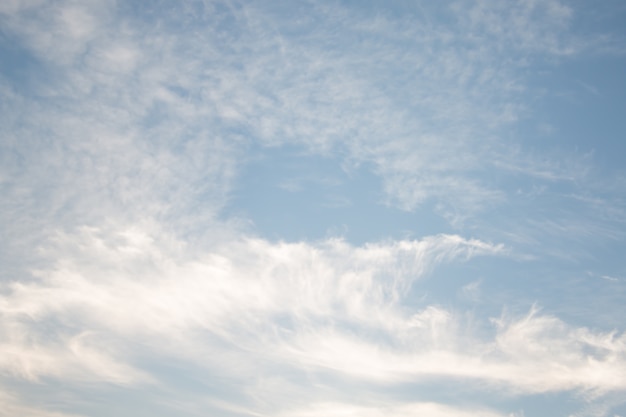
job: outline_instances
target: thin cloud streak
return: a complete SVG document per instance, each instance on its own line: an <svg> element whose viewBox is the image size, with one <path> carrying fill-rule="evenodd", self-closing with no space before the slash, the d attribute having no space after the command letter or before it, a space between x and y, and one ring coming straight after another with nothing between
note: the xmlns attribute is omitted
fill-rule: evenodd
<svg viewBox="0 0 626 417"><path fill-rule="evenodd" d="M4 390L0 395L0 416L5 417L19 416L24 417L79 417L79 414L48 411L38 407L28 406L24 405L22 400L18 396L13 394L9 390Z"/></svg>
<svg viewBox="0 0 626 417"><path fill-rule="evenodd" d="M308 417L320 417L324 416L333 417L353 416L374 417L393 415L394 416L403 417L427 415L431 417L471 417L475 416L494 417L504 417L505 415L492 411L483 409L471 410L455 408L435 403L421 403L409 404L401 406L387 405L367 407L368 406L337 403L322 403L318 404L313 404L305 409L301 410L291 410L287 413L279 414L279 416ZM516 417L516 415L510 414L506 417Z"/></svg>

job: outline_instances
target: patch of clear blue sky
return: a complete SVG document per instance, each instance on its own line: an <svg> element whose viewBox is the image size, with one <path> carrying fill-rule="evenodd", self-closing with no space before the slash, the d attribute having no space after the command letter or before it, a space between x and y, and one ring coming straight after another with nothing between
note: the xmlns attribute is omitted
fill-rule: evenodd
<svg viewBox="0 0 626 417"><path fill-rule="evenodd" d="M626 120L623 116L626 100L626 51L623 46L626 39L626 4L620 1L609 1L600 3L573 2L574 12L571 31L581 44L587 43L591 46L580 55L556 57L543 62L539 61L528 68L525 74L529 90L528 103L531 107L533 119L527 126L537 128L535 132L522 126L523 139L529 145L538 148L558 146L564 149L576 149L580 152L593 152L594 161L600 166L610 169L621 169L624 165ZM603 37L605 41L598 44L598 36Z"/></svg>
<svg viewBox="0 0 626 417"><path fill-rule="evenodd" d="M0 77L4 79L7 83L22 94L28 96L37 92L35 86L40 86L50 79L52 75L43 64L24 48L15 37L3 30L0 25Z"/></svg>
<svg viewBox="0 0 626 417"><path fill-rule="evenodd" d="M626 56L613 54L576 59L565 59L556 66L551 65L533 71L530 87L538 94L532 105L537 132L526 131L525 140L529 145L538 149L557 146L582 153L592 153L595 164L606 169L622 169L626 152L626 142L623 135L626 130L626 120L623 115L626 104Z"/></svg>
<svg viewBox="0 0 626 417"><path fill-rule="evenodd" d="M367 165L346 168L341 156L315 154L294 145L268 148L255 147L251 151L253 156L244 164L227 211L251 219L253 232L272 240L315 240L333 237L341 237L354 244L390 239L417 238L439 233L452 232L452 228L440 217L434 214L430 203L411 212L399 209L387 203L387 197L384 193L380 177L376 176Z"/></svg>

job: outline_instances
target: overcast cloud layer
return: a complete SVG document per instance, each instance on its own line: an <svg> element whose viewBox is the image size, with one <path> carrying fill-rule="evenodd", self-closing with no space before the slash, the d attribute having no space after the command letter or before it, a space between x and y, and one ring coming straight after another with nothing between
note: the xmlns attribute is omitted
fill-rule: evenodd
<svg viewBox="0 0 626 417"><path fill-rule="evenodd" d="M626 417L626 244L625 108L626 104L626 7L616 0L593 4L547 0L414 1L223 1L5 0L0 3L0 411L0 416L65 417L73 416L484 417Z"/></svg>

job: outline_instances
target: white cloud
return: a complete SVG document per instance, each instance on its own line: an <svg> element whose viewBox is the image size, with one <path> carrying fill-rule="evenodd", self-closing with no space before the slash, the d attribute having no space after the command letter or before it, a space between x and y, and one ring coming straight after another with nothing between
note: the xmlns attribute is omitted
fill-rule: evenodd
<svg viewBox="0 0 626 417"><path fill-rule="evenodd" d="M16 126L15 113L37 115L26 119L26 136L52 135L53 141L73 144L54 150L38 145L47 156L44 161L36 157L30 164L41 164L44 171L64 169L52 158L66 160L86 152L77 164L94 163L100 176L89 179L89 186L105 186L133 201L144 198L137 190L158 190L189 207L197 184L221 183L212 190L211 201L224 199L236 169L235 156L251 141L265 145L298 144L314 152L339 152L354 164L370 164L382 179L389 203L410 211L429 201L435 201L438 213L458 227L482 211L507 203L509 196L485 171L489 169L502 170L502 175L526 175L551 181L565 178L579 180L585 176L585 163L562 164L520 151L518 145L498 139L503 129L524 116L522 67L508 58L512 47L554 54L563 49L572 10L558 2L516 2L512 11L494 2L480 2L468 8L459 5L446 12L459 26L401 24L387 16L356 16L348 9L321 5L310 9L317 21L282 19L281 12L252 3L220 9L215 2L205 2L196 9L174 8L163 23L121 15L122 10L109 2L79 4L67 1L8 14L9 29L36 56L57 66L50 84L40 87L46 97L63 100L63 107L48 106L13 96L14 110L3 116L9 130ZM136 182L136 174L153 179L155 183ZM66 190L77 186L57 181L54 185ZM192 30L193 36L182 35L173 29ZM170 152L176 145L184 148L182 155ZM129 161L142 160L131 172ZM342 27L342 36L334 35L335 27ZM70 170L71 178L86 177ZM200 167L216 167L210 172L203 172ZM31 152L22 145L16 145L24 153ZM60 206L68 198L56 197ZM113 171L118 182L110 184ZM36 180L23 178L22 185ZM413 52L406 54L407 41ZM226 34L221 27L230 22ZM43 132L33 126L46 126ZM182 172L171 167L178 164Z"/></svg>
<svg viewBox="0 0 626 417"><path fill-rule="evenodd" d="M103 34L103 26L110 22L113 3L108 1L88 1L84 2L70 1L57 2L35 1L19 2L18 7L9 2L9 6L4 10L0 10L6 14L2 17L7 29L29 48L31 52L48 64L63 66L76 64L79 57L87 51L90 43Z"/></svg>
<svg viewBox="0 0 626 417"><path fill-rule="evenodd" d="M500 254L504 249L500 246L444 235L413 241L390 242L354 247L341 240L332 239L315 244L299 243L271 243L258 239L222 241L207 253L189 252L188 246L167 234L138 226L118 231L82 228L77 235L58 234L55 241L44 250L47 257L57 259L52 264L33 272L36 279L30 282L15 282L4 286L0 306L4 329L1 336L0 372L15 379L33 382L55 380L72 385L90 382L132 386L134 390L152 384L168 386L168 376L139 365L141 357L170 358L182 361L201 373L220 373L239 380L241 390L249 389L247 378L281 369L307 369L311 358L303 358L302 343L308 349L314 346L307 338L324 337L330 349L330 361L341 360L345 352L342 340L353 331L357 334L382 333L392 338L405 337L413 328L436 336L436 327L445 326L447 312L431 307L409 318L400 307L413 282L422 277L436 264L483 254ZM372 357L366 343L357 336L353 356L359 363L368 364ZM389 369L368 365L362 369L365 376L386 379ZM314 367L327 366L319 358L312 361ZM337 338L326 333L337 325Z"/></svg>
<svg viewBox="0 0 626 417"><path fill-rule="evenodd" d="M422 416L437 417L472 417L476 416L493 417L504 417L505 415L490 410L465 408L457 408L435 403L417 403L398 406L396 405L367 406L339 403L322 403L318 404L313 404L302 410L291 410L286 413L279 414L279 416L308 417L320 417L324 416L331 417L376 417L383 416L412 417Z"/></svg>
<svg viewBox="0 0 626 417"><path fill-rule="evenodd" d="M564 55L575 53L581 47L576 43L571 43L571 39L563 38L563 32L571 22L574 12L567 4L557 0L541 1L514 1L506 6L496 1L484 0L468 6L460 1L454 5L459 12L465 12L472 31L472 35L479 39L499 43L502 49L511 46L532 52L546 53Z"/></svg>
<svg viewBox="0 0 626 417"><path fill-rule="evenodd" d="M423 381L434 378L459 378L473 380L516 393L537 393L558 391L581 390L597 395L609 392L620 392L626 389L626 380L623 376L626 367L624 343L625 337L613 334L593 333L586 329L571 328L554 317L530 315L520 320L512 320L500 325L493 341L474 339L467 339L458 333L463 327L457 320L441 319L441 313L429 319L426 329L412 329L403 335L404 349L396 350L376 342L369 342L346 335L338 334L333 330L312 334L296 342L297 353L305 364L323 367L361 379L394 382Z"/></svg>
<svg viewBox="0 0 626 417"><path fill-rule="evenodd" d="M3 390L0 394L0 416L5 417L12 417L16 416L25 417L78 417L78 414L57 412L46 410L40 407L24 405L23 400L16 395L7 390Z"/></svg>
<svg viewBox="0 0 626 417"><path fill-rule="evenodd" d="M555 318L534 311L520 319L502 317L495 321L494 338L467 333L468 325L452 311L436 306L416 307L406 303L407 291L436 264L486 254L502 254L502 247L442 234L419 241L390 242L354 247L340 240L327 240L314 245L305 243L275 243L257 239L223 242L205 254L187 254L185 245L166 235L148 235L145 230L133 228L115 232L84 228L79 235L60 235L53 250L57 255L55 264L35 273L39 280L29 283L15 283L5 288L0 305L6 327L3 335L1 367L16 378L35 380L45 377L69 381L93 380L120 384L167 383L167 378L137 365L137 359L143 355L181 358L199 370L220 370L241 381L258 372L271 372L272 367L319 373L330 372L363 382L394 384L424 382L432 378L469 379L510 392L527 393L578 390L596 395L626 390L626 336L572 327ZM56 323L52 329L45 323Z"/></svg>
<svg viewBox="0 0 626 417"><path fill-rule="evenodd" d="M482 284L482 280L477 280L479 281L474 281L469 283L463 286L460 291L460 296L471 301L476 302L480 301L482 289L481 288Z"/></svg>

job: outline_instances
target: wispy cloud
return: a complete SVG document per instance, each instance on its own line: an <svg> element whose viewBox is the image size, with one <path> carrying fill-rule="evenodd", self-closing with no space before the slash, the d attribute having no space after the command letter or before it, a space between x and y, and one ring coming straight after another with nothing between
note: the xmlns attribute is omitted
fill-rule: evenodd
<svg viewBox="0 0 626 417"><path fill-rule="evenodd" d="M353 247L339 240L330 240L315 246L304 244L273 244L260 240L233 242L201 257L191 257L177 241L157 240L134 228L111 234L93 229L83 229L79 236L59 235L54 251L58 259L53 269L34 271L38 281L6 285L0 306L4 324L1 365L4 372L14 378L35 381L53 379L75 384L86 382L131 385L169 384L167 375L157 374L139 365L139 358L147 356L175 357L208 372L214 368L242 381L261 370L256 360L277 362L264 372L271 372L275 366L301 368L300 356L286 354L314 331L320 337L333 322L346 330L385 332L394 338L408 326L398 307L414 280L424 275L432 266L445 260L501 252L501 247L453 236L441 236L418 241L408 241Z"/></svg>
<svg viewBox="0 0 626 417"><path fill-rule="evenodd" d="M72 157L78 141L87 159L92 149L98 149L94 162L107 166L112 163L129 172L113 188L128 180L133 191L160 189L174 201L189 199L177 186L167 184L172 178L190 181L186 187L199 191L198 184L215 183L228 174L229 152L252 139L266 145L297 143L316 152L338 152L355 163L370 163L383 179L390 202L410 211L429 200L437 202L441 214L457 226L483 210L506 204L508 194L486 174L487 169L502 170L502 175L522 175L546 179L581 178L586 169L524 153L516 143L507 144L497 140L506 128L525 116L523 68L529 64L510 59L517 50L535 54L526 59L580 52L581 48L568 42L567 30L574 11L559 2L516 2L511 10L486 0L470 7L460 4L439 10L457 23L454 27L439 25L425 17L422 25L400 24L392 15L354 16L349 8L305 5L311 19L283 20L279 10L251 4L208 2L195 9L175 8L164 22L126 14L112 3L76 4L67 1L37 8L24 5L4 17L13 35L53 70L53 82L36 88L38 96L63 98L64 106L53 109L28 101L16 104L18 109L41 107L26 125L47 125L47 133L69 145L57 150L57 157ZM137 155L112 148L112 137L133 150ZM136 185L136 173L158 183ZM145 161L137 171L127 164L138 159ZM99 185L112 179L101 168ZM175 29L193 30L194 36L181 36ZM123 161L105 159L113 154L126 156ZM45 170L60 169L35 160ZM182 171L176 171L171 164L179 163ZM405 44L411 44L411 53L407 55ZM228 190L227 180L220 190ZM340 36L333 28L342 27Z"/></svg>
<svg viewBox="0 0 626 417"><path fill-rule="evenodd" d="M496 319L493 338L467 333L462 319L453 312L437 306L411 307L407 299L409 289L435 265L447 260L502 253L502 247L452 236L438 236L419 241L403 241L353 247L342 241L330 240L314 245L302 243L271 243L261 240L235 241L202 256L190 256L176 240L157 240L135 228L109 235L94 229L84 229L79 236L59 236L56 251L58 260L52 269L36 272L38 282L13 284L5 288L1 306L4 327L1 368L15 378L37 380L50 378L75 383L86 381L129 385L137 388L145 384L169 384L168 376L140 365L139 357L175 357L202 373L226 373L240 382L244 399L255 393L245 382L252 374L272 374L277 369L318 373L331 372L357 381L388 384L424 382L432 378L470 379L510 392L527 393L578 390L598 394L626 390L625 336L600 333L571 326L534 310L526 317Z"/></svg>
<svg viewBox="0 0 626 417"><path fill-rule="evenodd" d="M7 390L3 390L0 394L0 407L1 405L0 415L8 417L17 415L27 417L78 417L80 414L56 412L44 409L40 407L24 405L22 400L16 395Z"/></svg>
<svg viewBox="0 0 626 417"><path fill-rule="evenodd" d="M302 410L291 410L287 413L278 415L305 417L310 417L327 416L331 417L346 416L359 416L372 417L392 415L402 417L407 416L426 415L436 417L443 416L460 417L483 416L488 417L505 416L493 411L482 409L469 410L467 409L460 409L436 403L419 403L400 406L390 405L384 405L368 407L361 405L357 405L337 403L321 403L319 404L313 404ZM507 417L515 417L512 413Z"/></svg>

